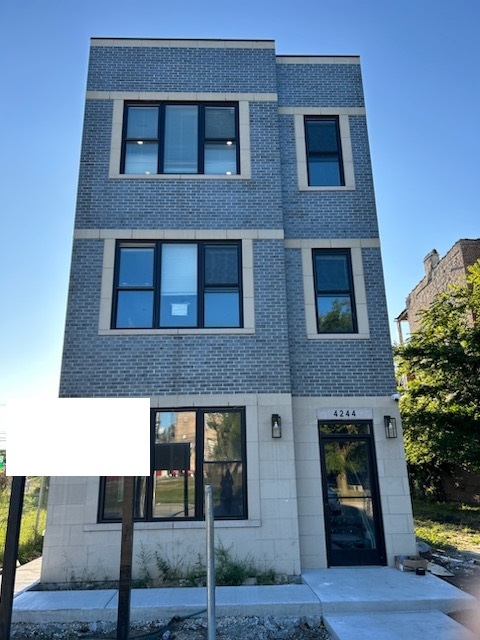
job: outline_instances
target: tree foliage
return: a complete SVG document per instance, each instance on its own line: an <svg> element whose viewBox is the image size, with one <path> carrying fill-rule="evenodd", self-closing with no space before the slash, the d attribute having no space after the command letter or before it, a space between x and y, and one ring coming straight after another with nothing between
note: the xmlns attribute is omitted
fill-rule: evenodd
<svg viewBox="0 0 480 640"><path fill-rule="evenodd" d="M395 348L397 367L404 384L400 404L408 463L424 481L432 483L440 473L459 466L467 470L480 470L480 259L469 269L466 284L451 286L447 292L437 295L429 308L422 312L420 329L412 334L408 342Z"/></svg>

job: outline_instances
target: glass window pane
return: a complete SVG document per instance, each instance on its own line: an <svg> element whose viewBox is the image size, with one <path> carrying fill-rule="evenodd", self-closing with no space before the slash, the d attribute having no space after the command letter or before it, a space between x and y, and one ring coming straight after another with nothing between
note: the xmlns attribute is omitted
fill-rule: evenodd
<svg viewBox="0 0 480 640"><path fill-rule="evenodd" d="M317 157L310 155L308 168L309 172L309 186L342 186L342 181L338 157L321 156Z"/></svg>
<svg viewBox="0 0 480 640"><path fill-rule="evenodd" d="M370 423L352 423L354 424L346 423L323 423L319 422L319 427L321 435L366 435L370 434Z"/></svg>
<svg viewBox="0 0 480 640"><path fill-rule="evenodd" d="M204 473L205 483L212 484L213 494L213 503L214 517L245 517L243 482L243 466L241 462L234 463L204 463Z"/></svg>
<svg viewBox="0 0 480 640"><path fill-rule="evenodd" d="M170 411L160 411L155 413L155 466L156 470L154 476L152 513L154 517L162 517L169 518L194 516L195 492L195 454L196 432L196 413L187 411L178 412Z"/></svg>
<svg viewBox="0 0 480 640"><path fill-rule="evenodd" d="M348 256L345 254L330 254L326 253L322 254L318 253L315 256L316 281L317 291L350 291L351 288L348 262Z"/></svg>
<svg viewBox="0 0 480 640"><path fill-rule="evenodd" d="M204 168L205 174L236 175L237 173L236 154L236 145L233 143L231 144L223 142L221 143L205 143Z"/></svg>
<svg viewBox="0 0 480 640"><path fill-rule="evenodd" d="M127 139L154 139L158 138L158 107L151 106L147 107L132 106L128 108Z"/></svg>
<svg viewBox="0 0 480 640"><path fill-rule="evenodd" d="M151 328L153 325L153 291L138 291L118 290L117 307L116 328Z"/></svg>
<svg viewBox="0 0 480 640"><path fill-rule="evenodd" d="M161 294L160 305L160 323L162 327L170 327L197 326L197 244L163 244L162 251Z"/></svg>
<svg viewBox="0 0 480 640"><path fill-rule="evenodd" d="M125 152L125 165L124 170L125 174L156 174L158 165L158 143L138 141L139 142L127 142Z"/></svg>
<svg viewBox="0 0 480 640"><path fill-rule="evenodd" d="M154 474L152 514L154 518L181 518L194 516L195 498L195 478L192 471L169 470L165 469L163 470L156 470Z"/></svg>
<svg viewBox="0 0 480 640"><path fill-rule="evenodd" d="M153 247L138 248L128 247L124 247L120 249L120 262L118 286L153 286L153 275L154 253Z"/></svg>
<svg viewBox="0 0 480 640"><path fill-rule="evenodd" d="M164 173L197 173L198 169L197 163L198 157L198 107L194 106L180 105L171 105L165 107L165 130L164 153Z"/></svg>
<svg viewBox="0 0 480 640"><path fill-rule="evenodd" d="M123 476L106 476L104 484L104 498L102 518L108 520L122 519L123 490ZM135 477L134 500L134 514L135 518L145 518L145 501L146 481L146 477Z"/></svg>
<svg viewBox="0 0 480 640"><path fill-rule="evenodd" d="M219 291L213 291L205 292L204 301L204 327L240 327L240 316L239 295L238 291Z"/></svg>
<svg viewBox="0 0 480 640"><path fill-rule="evenodd" d="M324 295L317 295L317 308L318 332L335 333L353 332L353 322L350 295L338 295L334 296Z"/></svg>
<svg viewBox="0 0 480 640"><path fill-rule="evenodd" d="M242 460L242 425L241 414L237 412L213 412L204 414L204 460L211 461Z"/></svg>
<svg viewBox="0 0 480 640"><path fill-rule="evenodd" d="M210 245L205 247L205 285L238 285L239 280L238 269L238 246L234 245Z"/></svg>
<svg viewBox="0 0 480 640"><path fill-rule="evenodd" d="M320 120L316 121L307 121L306 126L309 153L319 152L324 153L338 152L338 131L336 121L325 121Z"/></svg>
<svg viewBox="0 0 480 640"><path fill-rule="evenodd" d="M229 139L233 141L236 137L236 130L235 107L229 107L214 106L205 108L205 139L221 139L225 140Z"/></svg>

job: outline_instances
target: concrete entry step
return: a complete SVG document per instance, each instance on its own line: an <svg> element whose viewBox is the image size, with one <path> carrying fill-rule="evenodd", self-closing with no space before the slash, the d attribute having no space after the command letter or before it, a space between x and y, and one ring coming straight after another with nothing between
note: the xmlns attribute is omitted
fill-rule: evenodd
<svg viewBox="0 0 480 640"><path fill-rule="evenodd" d="M371 612L402 611L427 611L436 610L445 613L478 607L478 602L474 597L432 575L418 576L413 572L403 572L390 567L338 567L321 570L305 570L302 574L303 580L312 590L321 602L323 615L343 613L348 614Z"/></svg>
<svg viewBox="0 0 480 640"><path fill-rule="evenodd" d="M385 613L373 612L355 615L330 615L324 616L324 624L335 640L404 640L408 638L408 640L478 640L478 635L473 633L440 611L426 611L424 612L393 612Z"/></svg>

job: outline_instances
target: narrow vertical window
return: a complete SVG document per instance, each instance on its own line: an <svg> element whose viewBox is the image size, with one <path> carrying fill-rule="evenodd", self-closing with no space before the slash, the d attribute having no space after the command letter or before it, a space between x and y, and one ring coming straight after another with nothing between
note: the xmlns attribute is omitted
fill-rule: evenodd
<svg viewBox="0 0 480 640"><path fill-rule="evenodd" d="M206 245L204 254L204 327L240 327L240 277L238 245Z"/></svg>
<svg viewBox="0 0 480 640"><path fill-rule="evenodd" d="M158 137L159 108L155 106L129 106L126 111L127 124L126 128L124 158L124 174L156 174L158 171L158 160L159 142Z"/></svg>
<svg viewBox="0 0 480 640"><path fill-rule="evenodd" d="M191 174L198 172L198 107L186 105L166 105L165 110L164 141L164 173Z"/></svg>
<svg viewBox="0 0 480 640"><path fill-rule="evenodd" d="M313 254L317 320L317 329L319 333L352 333L357 331L355 313L355 309L352 273L351 268L350 252L346 250L316 250Z"/></svg>
<svg viewBox="0 0 480 640"><path fill-rule="evenodd" d="M198 325L197 314L197 288L198 282L197 267L198 261L196 244L170 244L164 243L162 247L160 298L160 327L194 327Z"/></svg>
<svg viewBox="0 0 480 640"><path fill-rule="evenodd" d="M305 117L305 126L308 172L308 182L310 186L341 186L345 184L344 179L338 118L328 117Z"/></svg>
<svg viewBox="0 0 480 640"><path fill-rule="evenodd" d="M154 321L154 247L149 246L135 247L125 247L119 248L118 257L118 265L115 327L120 328L152 328Z"/></svg>

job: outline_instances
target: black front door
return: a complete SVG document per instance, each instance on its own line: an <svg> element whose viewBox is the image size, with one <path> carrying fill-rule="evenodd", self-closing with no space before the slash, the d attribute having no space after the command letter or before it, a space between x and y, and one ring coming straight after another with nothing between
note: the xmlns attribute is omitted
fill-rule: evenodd
<svg viewBox="0 0 480 640"><path fill-rule="evenodd" d="M328 562L330 566L381 565L386 563L384 540L372 433L372 425L370 421L360 421L352 423L337 423L324 421L319 423L320 448L323 483L323 491Z"/></svg>

